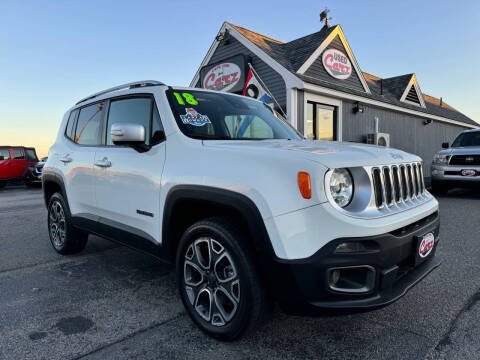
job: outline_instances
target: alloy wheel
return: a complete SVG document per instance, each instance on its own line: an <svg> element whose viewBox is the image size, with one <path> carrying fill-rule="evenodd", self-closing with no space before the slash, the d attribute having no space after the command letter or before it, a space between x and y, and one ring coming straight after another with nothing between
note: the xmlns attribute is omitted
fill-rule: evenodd
<svg viewBox="0 0 480 360"><path fill-rule="evenodd" d="M54 201L51 205L49 213L49 225L50 237L55 248L60 250L64 245L65 242L66 230L65 213L63 207L59 201Z"/></svg>
<svg viewBox="0 0 480 360"><path fill-rule="evenodd" d="M240 282L238 272L231 256L227 250L217 241L209 237L203 237L197 239L190 244L185 254L184 269L184 283L185 289L189 302L200 317L207 322L214 326L223 326L232 320L236 313L240 302Z"/></svg>

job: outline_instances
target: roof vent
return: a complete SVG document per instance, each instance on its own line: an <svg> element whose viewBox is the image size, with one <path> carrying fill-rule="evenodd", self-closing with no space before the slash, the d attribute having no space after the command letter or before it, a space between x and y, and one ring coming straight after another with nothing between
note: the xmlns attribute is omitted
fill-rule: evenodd
<svg viewBox="0 0 480 360"><path fill-rule="evenodd" d="M412 85L405 99L406 100L410 102L412 102L416 104L421 105L420 100L418 96L417 92L414 86Z"/></svg>

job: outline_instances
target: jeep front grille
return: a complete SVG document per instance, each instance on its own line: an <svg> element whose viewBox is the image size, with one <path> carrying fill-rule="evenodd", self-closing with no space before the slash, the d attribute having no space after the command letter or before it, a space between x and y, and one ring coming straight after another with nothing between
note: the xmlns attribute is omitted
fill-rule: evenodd
<svg viewBox="0 0 480 360"><path fill-rule="evenodd" d="M421 163L407 163L409 164L391 165L372 168L373 191L377 208L391 207L400 203L407 203L424 195L425 191L425 187L422 167Z"/></svg>

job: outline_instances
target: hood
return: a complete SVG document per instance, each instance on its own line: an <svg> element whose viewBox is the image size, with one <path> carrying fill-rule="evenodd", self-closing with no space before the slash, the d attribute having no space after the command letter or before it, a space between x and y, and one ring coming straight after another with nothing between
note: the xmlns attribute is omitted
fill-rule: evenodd
<svg viewBox="0 0 480 360"><path fill-rule="evenodd" d="M445 155L476 155L480 154L480 146L473 146L471 147L458 147L445 149L438 152L438 154Z"/></svg>
<svg viewBox="0 0 480 360"><path fill-rule="evenodd" d="M238 140L203 140L205 146L222 149L231 149L259 151L266 150L273 150L284 151L289 154L311 160L319 163L329 168L350 167L388 164L405 162L420 161L419 157L400 150L371 145L345 142L315 141L299 140L280 140L250 140L246 141Z"/></svg>

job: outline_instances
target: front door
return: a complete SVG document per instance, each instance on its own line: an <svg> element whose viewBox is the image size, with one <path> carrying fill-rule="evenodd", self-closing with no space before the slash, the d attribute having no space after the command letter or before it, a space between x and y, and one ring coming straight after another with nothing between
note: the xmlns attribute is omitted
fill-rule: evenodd
<svg viewBox="0 0 480 360"><path fill-rule="evenodd" d="M330 140L328 141L338 140L337 135L337 108L333 106L312 102L307 102L307 113L306 136L307 138L315 140Z"/></svg>
<svg viewBox="0 0 480 360"><path fill-rule="evenodd" d="M2 148L4 149L0 149L0 180L13 178L13 172L14 174L13 165L11 151L11 150L7 148Z"/></svg>
<svg viewBox="0 0 480 360"><path fill-rule="evenodd" d="M165 144L161 122L154 100L149 96L136 96L112 99L109 104L108 118L106 123L105 140L106 146L99 148L95 156L96 194L98 213L102 222L155 241L160 241L160 201L161 177L165 160ZM152 147L147 152L140 152L129 146L113 145L110 134L111 125L121 123L135 123L143 125L146 131L146 144Z"/></svg>

